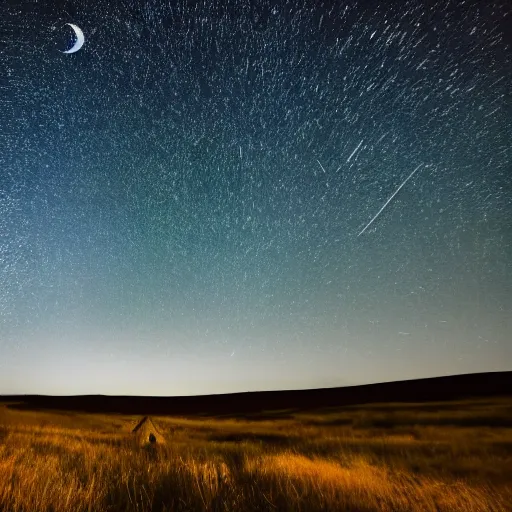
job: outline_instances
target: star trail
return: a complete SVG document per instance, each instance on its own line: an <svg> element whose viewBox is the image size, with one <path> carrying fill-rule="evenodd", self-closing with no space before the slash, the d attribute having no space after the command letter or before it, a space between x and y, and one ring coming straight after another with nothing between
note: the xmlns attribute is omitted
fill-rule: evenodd
<svg viewBox="0 0 512 512"><path fill-rule="evenodd" d="M512 109L511 10L507 1L260 1L117 0L26 2L13 0L1 6L0 37L0 393L183 395L253 390L325 387L473 372L511 369L512 253ZM82 30L86 43L73 53L62 53L74 43L69 23Z"/></svg>

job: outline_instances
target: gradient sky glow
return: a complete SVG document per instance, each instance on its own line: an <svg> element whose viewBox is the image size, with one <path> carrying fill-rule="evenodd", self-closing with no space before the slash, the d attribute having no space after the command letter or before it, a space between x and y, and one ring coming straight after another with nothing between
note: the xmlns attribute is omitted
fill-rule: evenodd
<svg viewBox="0 0 512 512"><path fill-rule="evenodd" d="M339 386L451 374L512 369L512 19L509 1L282 1L85 0L40 2L11 0L0 7L0 389L0 393L178 395ZM78 25L85 33L85 46L74 54L62 54L74 41L68 22ZM417 166L417 170L364 233L358 235Z"/></svg>

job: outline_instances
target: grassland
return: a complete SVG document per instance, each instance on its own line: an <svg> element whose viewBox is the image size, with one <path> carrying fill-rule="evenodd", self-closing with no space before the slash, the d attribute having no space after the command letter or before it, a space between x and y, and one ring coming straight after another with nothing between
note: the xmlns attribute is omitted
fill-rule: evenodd
<svg viewBox="0 0 512 512"><path fill-rule="evenodd" d="M167 441L165 445L139 446L130 433L140 416L106 415L43 411L37 412L17 410L0 403L0 510L9 512L68 511L188 511L203 510L258 511L262 510L309 511L331 510L372 511L512 511L512 404L510 399L496 398L453 402L412 404L379 404L327 409L310 412L277 411L245 417L152 417Z"/></svg>

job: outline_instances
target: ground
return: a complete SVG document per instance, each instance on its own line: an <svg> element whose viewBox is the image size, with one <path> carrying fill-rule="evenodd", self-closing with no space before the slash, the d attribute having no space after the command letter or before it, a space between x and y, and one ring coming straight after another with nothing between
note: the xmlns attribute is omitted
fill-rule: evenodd
<svg viewBox="0 0 512 512"><path fill-rule="evenodd" d="M139 446L130 433L140 416L130 415L18 410L13 402L0 404L0 510L12 512L65 511L110 511L231 510L235 511L278 510L301 511L340 510L363 511L512 511L512 401L507 396L460 401L419 403L386 403L327 408L312 411L288 410L260 412L256 414L212 416L152 416L154 423L167 440L166 445Z"/></svg>

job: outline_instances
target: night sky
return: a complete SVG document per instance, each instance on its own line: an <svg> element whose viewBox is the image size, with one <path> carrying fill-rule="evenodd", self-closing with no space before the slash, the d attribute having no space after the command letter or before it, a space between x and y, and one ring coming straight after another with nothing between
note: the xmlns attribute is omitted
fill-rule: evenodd
<svg viewBox="0 0 512 512"><path fill-rule="evenodd" d="M509 1L249 1L118 0L34 1L7 0L0 5L0 393L180 395L340 386L454 374L512 369L512 12ZM76 41L68 22L78 25L85 35L85 45L75 53L66 54Z"/></svg>

